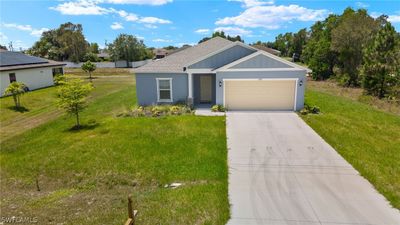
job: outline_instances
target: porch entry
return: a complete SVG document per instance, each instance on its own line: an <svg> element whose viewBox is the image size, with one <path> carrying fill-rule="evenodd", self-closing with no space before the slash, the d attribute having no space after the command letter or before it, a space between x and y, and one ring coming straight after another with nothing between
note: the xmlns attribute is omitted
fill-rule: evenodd
<svg viewBox="0 0 400 225"><path fill-rule="evenodd" d="M215 104L215 87L216 89L215 80L215 74L194 74L193 77L194 99L194 103L195 105L204 104Z"/></svg>
<svg viewBox="0 0 400 225"><path fill-rule="evenodd" d="M212 79L211 75L200 75L200 103L211 103L212 101Z"/></svg>

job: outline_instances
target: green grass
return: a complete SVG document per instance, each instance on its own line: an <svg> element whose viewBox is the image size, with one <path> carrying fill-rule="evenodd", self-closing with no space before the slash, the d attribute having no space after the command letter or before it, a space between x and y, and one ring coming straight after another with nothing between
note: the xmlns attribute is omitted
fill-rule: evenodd
<svg viewBox="0 0 400 225"><path fill-rule="evenodd" d="M25 93L21 98L22 106L27 110L21 112L13 110L14 103L12 97L6 97L0 98L0 124L2 129L0 129L0 143L5 140L52 120L60 116L64 113L56 107L56 87L49 87ZM121 78L117 77L113 78L100 78L93 81L96 88L93 91L90 96L90 101L91 101L108 94L120 90L125 87L134 85L134 78L132 77Z"/></svg>
<svg viewBox="0 0 400 225"><path fill-rule="evenodd" d="M374 185L376 189L386 197L394 207L400 208L400 118L398 115L379 111L371 106L354 100L320 91L316 91L315 88L308 88L306 95L306 102L310 105L315 105L320 107L322 114L302 116L305 121L334 148L366 178Z"/></svg>
<svg viewBox="0 0 400 225"><path fill-rule="evenodd" d="M127 217L127 196L131 194L134 200L135 208L139 210L138 224L225 224L229 216L229 206L227 194L227 155L224 117L173 116L158 118L121 118L114 115L135 104L136 98L134 85L130 85L113 92L109 92L93 100L87 110L82 113L83 123L87 125L82 131L69 131L74 124L74 118L63 116L4 141L1 146L0 158L1 170L1 189L3 193L0 204L2 216L16 215L20 212L25 216L37 216L40 224L44 223L87 224L123 224ZM179 181L184 185L176 189L165 188L163 185ZM41 191L37 192L35 181L37 177Z"/></svg>
<svg viewBox="0 0 400 225"><path fill-rule="evenodd" d="M93 73L92 71L92 76L129 76L133 75L132 69L130 68L97 68ZM65 68L64 70L65 74L79 76L87 76L89 75L80 68Z"/></svg>

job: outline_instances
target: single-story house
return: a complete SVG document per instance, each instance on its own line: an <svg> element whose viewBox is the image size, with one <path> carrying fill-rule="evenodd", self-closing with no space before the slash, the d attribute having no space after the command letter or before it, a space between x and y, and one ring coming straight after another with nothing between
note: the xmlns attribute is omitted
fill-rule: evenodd
<svg viewBox="0 0 400 225"><path fill-rule="evenodd" d="M307 69L269 53L255 48L240 42L232 42L223 38L217 37L181 51L164 58L147 64L135 70L138 105L150 105L166 103L171 104L183 102L196 105L205 104L220 104L231 110L299 110L303 108L305 87Z"/></svg>
<svg viewBox="0 0 400 225"><path fill-rule="evenodd" d="M18 52L13 52L4 50L0 50L0 97L4 94L5 89L9 86L10 83L15 81L19 82L24 83L29 90L37 89L54 85L53 76L57 74L63 74L63 67L66 64L58 62L37 57L26 55L22 53Z"/></svg>

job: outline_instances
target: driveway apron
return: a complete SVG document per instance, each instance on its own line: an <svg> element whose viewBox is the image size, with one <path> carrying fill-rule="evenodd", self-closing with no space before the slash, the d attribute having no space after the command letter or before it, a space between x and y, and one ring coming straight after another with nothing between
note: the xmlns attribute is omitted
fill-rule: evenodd
<svg viewBox="0 0 400 225"><path fill-rule="evenodd" d="M385 198L375 190L373 186L364 178L294 112L227 112L227 124L229 179L229 198L231 206L231 218L227 225L239 225L243 224L254 225L264 224L273 225L362 225L400 225L400 214L399 210L392 208Z"/></svg>

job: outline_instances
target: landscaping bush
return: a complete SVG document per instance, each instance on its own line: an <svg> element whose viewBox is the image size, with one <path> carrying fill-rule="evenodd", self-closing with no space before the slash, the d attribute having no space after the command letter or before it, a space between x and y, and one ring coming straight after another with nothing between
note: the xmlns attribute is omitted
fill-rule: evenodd
<svg viewBox="0 0 400 225"><path fill-rule="evenodd" d="M158 117L171 115L172 116L185 115L192 114L193 112L188 106L182 105L158 105L156 106L145 106L147 107L140 106L132 109L126 112L121 113L116 116L129 117Z"/></svg>
<svg viewBox="0 0 400 225"><path fill-rule="evenodd" d="M53 79L55 85L57 86L62 84L65 80L66 79L64 75L62 74L56 74Z"/></svg>
<svg viewBox="0 0 400 225"><path fill-rule="evenodd" d="M214 105L213 107L212 105L211 111L214 112L224 112L227 110L221 105Z"/></svg>
<svg viewBox="0 0 400 225"><path fill-rule="evenodd" d="M316 106L310 106L307 104L306 103L304 107L301 111L300 109L300 114L304 115L311 114L319 114L320 112L320 108Z"/></svg>

